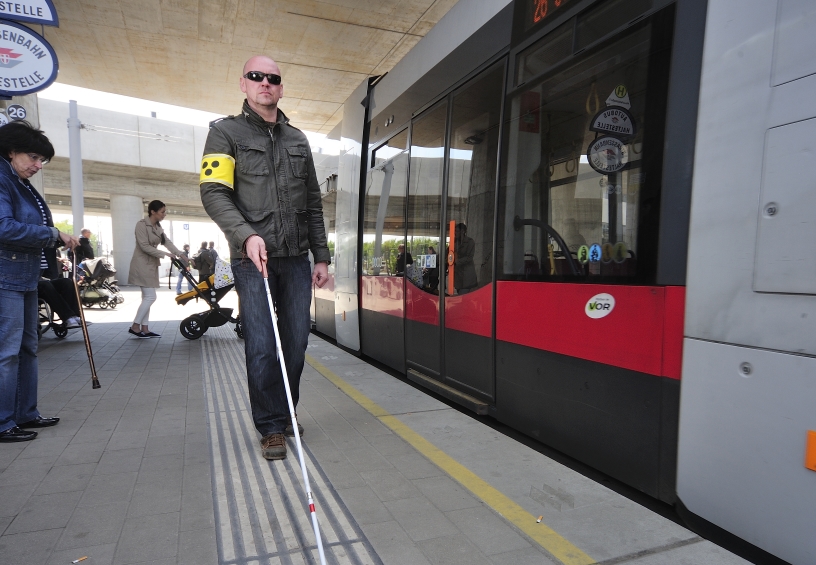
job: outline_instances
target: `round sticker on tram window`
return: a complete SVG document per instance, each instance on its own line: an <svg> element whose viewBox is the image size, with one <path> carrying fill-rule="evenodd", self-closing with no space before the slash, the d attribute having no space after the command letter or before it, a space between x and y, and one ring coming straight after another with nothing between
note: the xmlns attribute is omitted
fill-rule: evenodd
<svg viewBox="0 0 816 565"><path fill-rule="evenodd" d="M614 309L615 303L615 298L611 295L606 293L602 293L596 295L589 299L585 306L585 312L587 316L593 319L598 319L607 316Z"/></svg>
<svg viewBox="0 0 816 565"><path fill-rule="evenodd" d="M602 174L608 174L617 172L623 169L628 163L628 149L625 143L618 139L610 136L601 136L591 143L587 152L587 158L590 165L593 169Z"/></svg>
<svg viewBox="0 0 816 565"><path fill-rule="evenodd" d="M583 245L578 248L577 255L578 260L581 264L585 264L589 262L589 248L587 245Z"/></svg>
<svg viewBox="0 0 816 565"><path fill-rule="evenodd" d="M616 263L622 263L626 260L628 251L625 242L619 242L615 244L613 252L613 258Z"/></svg>

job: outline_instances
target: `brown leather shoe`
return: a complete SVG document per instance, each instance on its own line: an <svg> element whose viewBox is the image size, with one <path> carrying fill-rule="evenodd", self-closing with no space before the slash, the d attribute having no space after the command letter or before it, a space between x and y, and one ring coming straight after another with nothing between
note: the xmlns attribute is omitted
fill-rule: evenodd
<svg viewBox="0 0 816 565"><path fill-rule="evenodd" d="M287 455L287 449L284 435L281 433L273 433L265 436L261 439L262 455L266 460L274 460L285 459Z"/></svg>

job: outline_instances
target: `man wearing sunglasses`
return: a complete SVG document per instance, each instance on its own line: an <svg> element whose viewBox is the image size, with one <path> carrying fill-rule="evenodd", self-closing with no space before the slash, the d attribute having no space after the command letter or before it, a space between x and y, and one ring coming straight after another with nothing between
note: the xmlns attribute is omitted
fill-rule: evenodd
<svg viewBox="0 0 816 565"><path fill-rule="evenodd" d="M246 97L241 113L212 122L205 146L200 175L201 198L206 211L221 229L229 242L231 265L240 302L240 312L244 338L249 394L254 424L261 435L262 455L269 460L286 458L285 435L293 435L282 373L276 355L275 339L263 279L267 277L277 312L283 350L293 400L296 406L310 327L311 285L323 286L327 279L327 268L330 258L324 224L319 186L309 145L305 134L292 126L277 105L283 94L281 72L274 60L264 56L254 56L245 63L239 85ZM307 257L311 250L315 264L313 273Z"/></svg>

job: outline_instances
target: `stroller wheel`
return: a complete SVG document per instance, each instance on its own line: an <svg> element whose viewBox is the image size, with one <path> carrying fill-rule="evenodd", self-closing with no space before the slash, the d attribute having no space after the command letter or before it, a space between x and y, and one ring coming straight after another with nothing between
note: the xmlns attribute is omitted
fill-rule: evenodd
<svg viewBox="0 0 816 565"><path fill-rule="evenodd" d="M88 302L84 302L83 305L83 307L87 308L91 308L93 305L92 303Z"/></svg>
<svg viewBox="0 0 816 565"><path fill-rule="evenodd" d="M56 337L61 339L66 337L68 333L68 328L67 330L66 324L53 324L52 327Z"/></svg>
<svg viewBox="0 0 816 565"><path fill-rule="evenodd" d="M109 305L109 303L104 301L99 303L101 309L107 309Z"/></svg>
<svg viewBox="0 0 816 565"><path fill-rule="evenodd" d="M118 304L118 302L114 300L111 300L108 304L108 305L111 309L115 309Z"/></svg>
<svg viewBox="0 0 816 565"><path fill-rule="evenodd" d="M181 335L187 339L194 340L199 338L207 331L207 326L197 314L184 319L180 324L179 328Z"/></svg>

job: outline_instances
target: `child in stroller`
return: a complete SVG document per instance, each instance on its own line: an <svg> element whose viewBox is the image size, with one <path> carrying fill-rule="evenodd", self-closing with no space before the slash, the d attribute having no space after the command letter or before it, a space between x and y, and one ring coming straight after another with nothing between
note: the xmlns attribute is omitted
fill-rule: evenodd
<svg viewBox="0 0 816 565"><path fill-rule="evenodd" d="M172 263L194 288L192 290L174 297L178 305L184 305L194 299L202 298L207 304L210 310L189 316L180 322L179 330L183 337L192 340L198 339L211 327L219 327L229 322L237 324L235 330L240 338L242 335L239 316L232 317L233 308L220 307L219 302L235 285L228 264L217 258L216 263L216 272L201 283L197 283L192 275L178 258L173 258Z"/></svg>

